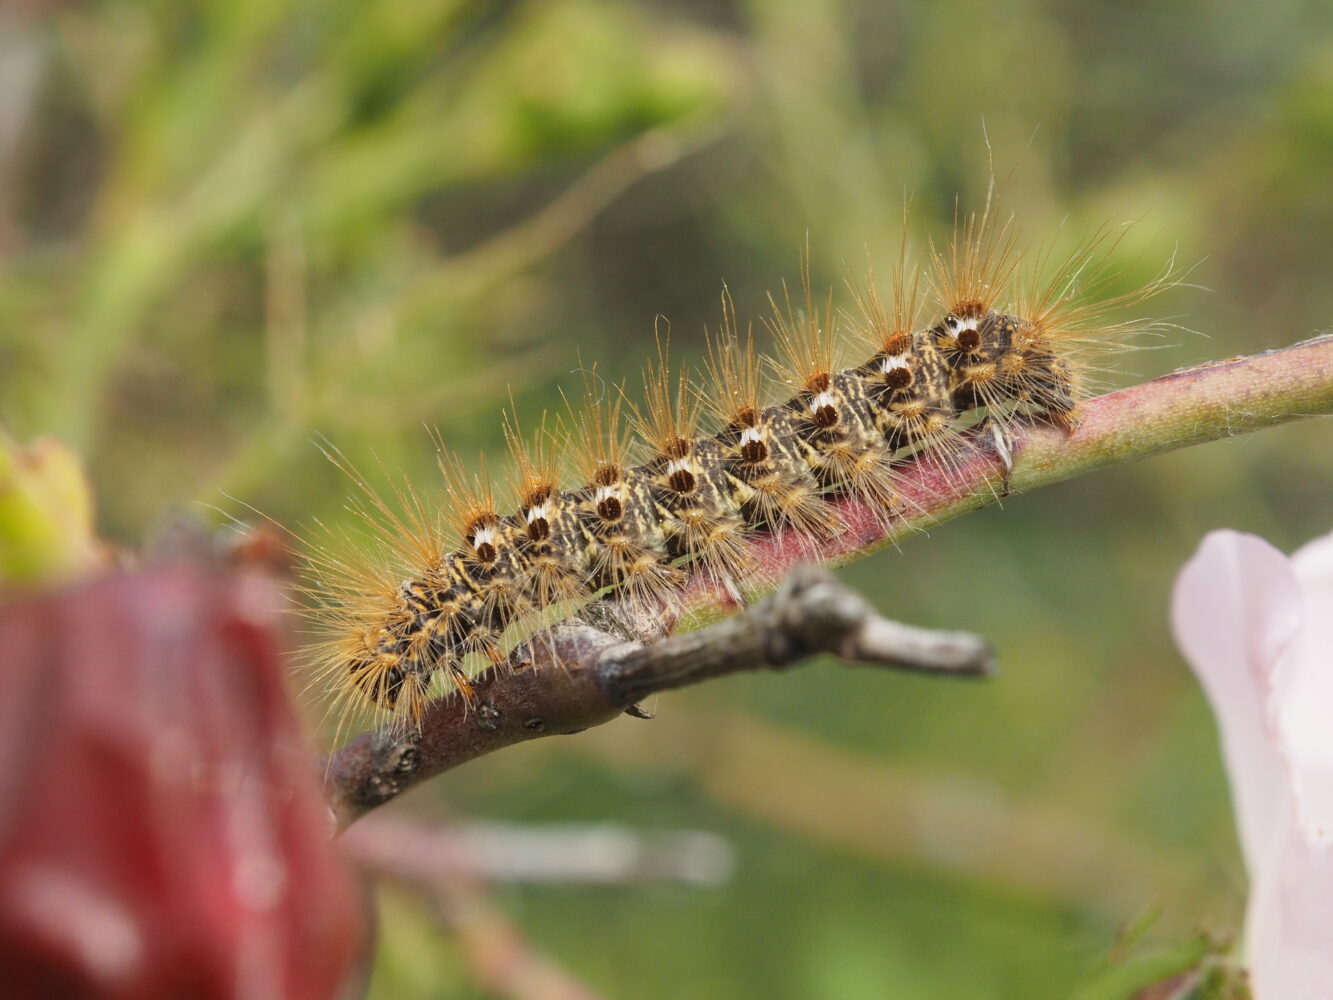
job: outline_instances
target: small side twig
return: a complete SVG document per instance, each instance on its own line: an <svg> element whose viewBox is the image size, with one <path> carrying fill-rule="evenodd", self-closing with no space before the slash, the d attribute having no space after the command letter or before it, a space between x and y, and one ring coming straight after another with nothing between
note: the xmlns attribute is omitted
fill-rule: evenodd
<svg viewBox="0 0 1333 1000"><path fill-rule="evenodd" d="M786 669L819 652L834 653L848 662L954 676L986 676L994 669L990 648L981 638L964 633L925 631L882 619L865 600L818 567L798 567L779 590L752 608L703 629L648 645L626 642L584 623L559 625L514 651L506 668L488 671L477 680L471 702L452 696L432 702L418 731L410 734L391 727L359 736L332 757L327 767L329 797L341 827L425 779L496 749L545 735L574 733L614 718L651 694L742 671Z"/></svg>
<svg viewBox="0 0 1333 1000"><path fill-rule="evenodd" d="M783 670L817 653L832 653L850 663L965 676L985 676L993 671L990 647L981 639L968 633L928 631L881 618L865 599L820 568L799 565L773 595L740 614L703 629L606 657L602 669L602 684L613 702L627 709L649 695L733 673L756 670Z"/></svg>
<svg viewBox="0 0 1333 1000"><path fill-rule="evenodd" d="M469 847L456 843L448 830L434 830L415 824L383 820L344 839L344 852L363 867L425 897L441 929L457 942L461 958L471 979L489 996L526 1000L602 1000L601 995L534 946L491 897L486 871L480 871Z"/></svg>

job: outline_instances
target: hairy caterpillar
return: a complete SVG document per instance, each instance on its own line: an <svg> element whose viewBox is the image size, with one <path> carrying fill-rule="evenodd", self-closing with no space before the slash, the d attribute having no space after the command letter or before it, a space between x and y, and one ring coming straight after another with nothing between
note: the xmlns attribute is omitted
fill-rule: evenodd
<svg viewBox="0 0 1333 1000"><path fill-rule="evenodd" d="M375 493L345 458L333 456L363 489L358 513L384 540L388 551L346 556L319 545L308 555L313 618L323 636L310 654L341 702L378 707L408 726L417 725L438 679L467 698L474 664L500 664L511 646L553 610L570 613L603 591L615 590L631 616L669 611L689 571L707 573L726 587L752 571L748 539L762 531L808 539L835 536L841 529L831 498L855 496L887 523L899 512L898 467L907 457L928 453L946 467L973 413L992 419L1002 435L1007 421L1042 418L1073 429L1088 384L1089 354L1153 326L1152 321L1109 322L1108 313L1156 294L1178 280L1172 266L1134 292L1098 299L1113 234L1103 228L1055 267L1045 252L1023 267L1013 218L1000 221L990 201L985 211L959 220L948 243L932 246L924 270L898 260L887 304L871 279L853 290L856 312L844 315L814 298L807 266L796 303L785 287L766 324L778 346L775 358L761 359L724 291L722 330L709 338L704 389L669 368L666 345L646 370L642 403L589 380L583 401L570 407L567 431L542 426L533 438L506 422L516 509L506 514L486 476L472 476L440 445L445 501L438 507L407 487L389 501ZM862 362L841 367L837 356L851 343L863 345ZM561 456L570 456L579 485L561 488ZM763 393L774 373L787 398L768 402ZM925 300L941 310L928 326L917 323ZM700 431L706 412L717 429Z"/></svg>

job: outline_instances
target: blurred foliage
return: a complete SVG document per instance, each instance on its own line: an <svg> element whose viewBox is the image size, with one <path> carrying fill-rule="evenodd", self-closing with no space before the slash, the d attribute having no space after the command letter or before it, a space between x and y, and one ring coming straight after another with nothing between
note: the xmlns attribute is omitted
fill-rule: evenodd
<svg viewBox="0 0 1333 1000"><path fill-rule="evenodd" d="M1247 973L1235 964L1233 943L1225 938L1203 933L1186 940L1163 947L1141 948L1141 938L1160 916L1160 911L1148 911L1124 928L1120 939L1108 954L1103 972L1074 992L1072 1000L1212 1000L1251 1000Z"/></svg>
<svg viewBox="0 0 1333 1000"><path fill-rule="evenodd" d="M634 375L664 314L681 355L696 354L725 278L743 314L762 315L765 292L793 271L808 232L816 281L836 285L871 261L891 267L909 195L916 247L985 195L990 156L1031 242L1066 246L1106 221L1138 220L1114 252L1118 286L1142 280L1176 250L1197 283L1156 306L1187 328L1115 360L1117 384L1197 361L1288 344L1326 328L1333 313L1333 204L1327 182L1333 145L1333 8L1322 0L1167 2L778 0L394 0L117 0L32 3L0 20L0 415L21 439L54 432L83 454L97 486L101 532L129 543L173 504L200 502L243 513L226 493L293 525L340 518L346 483L309 441L322 433L362 464L433 482L429 424L465 456L500 447L499 411L509 398L529 424L593 363L612 378ZM626 720L574 739L522 747L472 765L420 794L481 815L712 828L736 840L743 860L735 882L718 890L506 890L505 903L536 943L607 995L645 997L1061 997L1094 978L1118 925L1156 899L1164 914L1151 934L1169 949L1204 926L1236 927L1245 889L1209 712L1166 634L1170 580L1208 528L1256 530L1287 550L1333 525L1329 427L1312 423L1200 448L1016 498L849 569L845 576L905 621L986 633L1005 659L1002 679L975 687L818 668L784 677L743 677L659 700L654 723ZM424 916L397 902L386 907L376 997L467 996L470 988Z"/></svg>

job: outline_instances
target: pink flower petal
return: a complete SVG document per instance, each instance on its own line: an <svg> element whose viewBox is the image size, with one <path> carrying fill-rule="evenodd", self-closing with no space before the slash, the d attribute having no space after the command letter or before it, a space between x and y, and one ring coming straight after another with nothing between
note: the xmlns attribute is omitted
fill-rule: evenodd
<svg viewBox="0 0 1333 1000"><path fill-rule="evenodd" d="M1333 535L1309 544L1290 561L1260 539L1231 532L1211 534L1178 579L1172 613L1178 642L1198 674L1217 715L1252 886L1246 922L1246 950L1257 1000L1333 1000L1333 723Z"/></svg>
<svg viewBox="0 0 1333 1000"><path fill-rule="evenodd" d="M1278 679L1277 701L1282 743L1291 767L1297 818L1306 836L1323 843L1333 843L1333 533L1306 545L1291 560L1302 590L1304 605L1302 628L1282 658Z"/></svg>
<svg viewBox="0 0 1333 1000"><path fill-rule="evenodd" d="M1256 1000L1333 1000L1333 844L1310 842L1287 809L1277 822L1284 828L1266 868L1253 881L1246 921L1246 951Z"/></svg>
<svg viewBox="0 0 1333 1000"><path fill-rule="evenodd" d="M1177 643L1201 681L1218 720L1224 758L1230 778L1242 849L1252 877L1262 870L1282 829L1278 818L1289 810L1288 777L1276 744L1274 722L1267 709L1278 658L1299 628L1301 616L1299 584L1286 556L1258 537L1231 531L1209 533L1177 579L1172 602L1173 629Z"/></svg>

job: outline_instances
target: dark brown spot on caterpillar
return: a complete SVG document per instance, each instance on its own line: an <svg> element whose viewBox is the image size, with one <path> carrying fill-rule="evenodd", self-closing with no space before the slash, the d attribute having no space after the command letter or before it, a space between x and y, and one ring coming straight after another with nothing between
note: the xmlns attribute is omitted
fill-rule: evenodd
<svg viewBox="0 0 1333 1000"><path fill-rule="evenodd" d="M498 555L495 546L488 542L483 542L475 546L476 555L482 562L489 563L494 561Z"/></svg>
<svg viewBox="0 0 1333 1000"><path fill-rule="evenodd" d="M912 372L906 367L897 367L885 372L883 376L883 382L889 389L901 389L910 386L913 381Z"/></svg>
<svg viewBox="0 0 1333 1000"><path fill-rule="evenodd" d="M549 500L555 492L553 484L541 484L532 488L524 498L524 506L531 507L539 505Z"/></svg>
<svg viewBox="0 0 1333 1000"><path fill-rule="evenodd" d="M809 376L806 382L806 388L813 393L818 393L826 391L831 384L832 378L831 373L827 372L817 372Z"/></svg>
<svg viewBox="0 0 1333 1000"><path fill-rule="evenodd" d="M964 352L970 353L975 351L980 347L981 341L981 337L979 331L967 329L958 334L956 340L958 348Z"/></svg>
<svg viewBox="0 0 1333 1000"><path fill-rule="evenodd" d="M594 484L601 486L610 486L619 481L621 474L620 468L616 465L611 463L603 463L598 466L594 474L593 479Z"/></svg>
<svg viewBox="0 0 1333 1000"><path fill-rule="evenodd" d="M537 517L528 522L527 531L529 538L534 541L542 541L548 538L550 534L550 529L548 521L545 518Z"/></svg>
<svg viewBox="0 0 1333 1000"><path fill-rule="evenodd" d="M837 424L839 418L837 410L834 406L826 404L816 408L813 413L813 418L816 425L822 429L827 429L832 427Z"/></svg>
<svg viewBox="0 0 1333 1000"><path fill-rule="evenodd" d="M599 516L606 521L614 521L619 520L623 513L623 509L620 500L614 496L608 496L599 501L597 505L597 511Z"/></svg>
<svg viewBox="0 0 1333 1000"><path fill-rule="evenodd" d="M691 450L692 444L688 439L678 437L665 448L664 453L668 458L675 460L679 460L683 459L689 455Z"/></svg>
<svg viewBox="0 0 1333 1000"><path fill-rule="evenodd" d="M696 478L688 469L678 469L670 474L668 481L670 488L677 493L684 494L692 492L696 487Z"/></svg>
<svg viewBox="0 0 1333 1000"><path fill-rule="evenodd" d="M761 439L751 439L741 445L740 454L742 460L748 463L755 464L765 461L769 453L767 446Z"/></svg>

